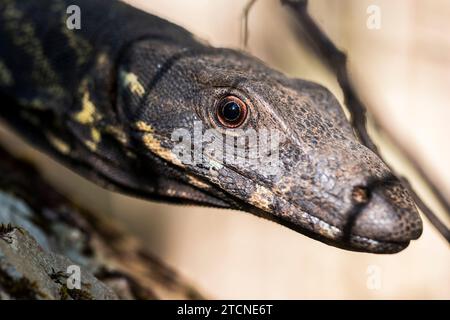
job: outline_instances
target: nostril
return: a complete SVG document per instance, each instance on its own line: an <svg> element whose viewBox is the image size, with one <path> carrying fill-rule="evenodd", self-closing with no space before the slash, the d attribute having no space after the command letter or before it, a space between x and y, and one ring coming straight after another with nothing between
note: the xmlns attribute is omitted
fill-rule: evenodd
<svg viewBox="0 0 450 320"><path fill-rule="evenodd" d="M357 186L353 188L351 196L353 201L358 204L365 204L368 202L369 202L371 194L369 189L363 186Z"/></svg>

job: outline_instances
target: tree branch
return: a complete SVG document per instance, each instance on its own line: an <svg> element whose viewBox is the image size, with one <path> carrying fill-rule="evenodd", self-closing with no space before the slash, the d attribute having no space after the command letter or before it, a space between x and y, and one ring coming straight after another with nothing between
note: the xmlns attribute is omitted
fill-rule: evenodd
<svg viewBox="0 0 450 320"><path fill-rule="evenodd" d="M17 299L197 299L202 298L194 287L189 284L170 268L148 253L138 241L126 233L115 223L103 215L93 213L78 206L63 196L42 178L38 171L28 163L13 157L5 150L0 148L0 298ZM81 290L68 289L66 280L71 274L67 272L69 266L78 266L80 270Z"/></svg>

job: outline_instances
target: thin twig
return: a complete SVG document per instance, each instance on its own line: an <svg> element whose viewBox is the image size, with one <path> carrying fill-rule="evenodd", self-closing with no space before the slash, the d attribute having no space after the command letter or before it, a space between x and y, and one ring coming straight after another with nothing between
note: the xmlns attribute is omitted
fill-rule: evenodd
<svg viewBox="0 0 450 320"><path fill-rule="evenodd" d="M400 180L402 183L408 190L411 196L416 204L424 214L430 222L445 239L450 243L450 231L445 225L422 200L412 187L409 181L404 177L400 177Z"/></svg>
<svg viewBox="0 0 450 320"><path fill-rule="evenodd" d="M249 0L245 7L244 8L242 15L241 26L241 45L243 49L246 49L248 45L248 19L249 13L252 7L256 2L258 0Z"/></svg>
<svg viewBox="0 0 450 320"><path fill-rule="evenodd" d="M345 97L345 103L351 115L351 122L360 141L375 153L382 159L378 149L368 134L366 126L366 108L359 97L350 80L347 70L347 58L345 54L335 46L331 40L314 21L307 11L307 0L281 0L282 4L287 5L295 15L302 28L303 34L307 36L310 45L318 50L323 60L326 64L335 74ZM423 201L414 190L407 179L396 174L404 186L409 192L419 208L438 231L450 244L450 231L445 225ZM436 196L437 199L450 216L450 203L446 198L434 184L416 160L403 148L399 149L410 159L411 163Z"/></svg>

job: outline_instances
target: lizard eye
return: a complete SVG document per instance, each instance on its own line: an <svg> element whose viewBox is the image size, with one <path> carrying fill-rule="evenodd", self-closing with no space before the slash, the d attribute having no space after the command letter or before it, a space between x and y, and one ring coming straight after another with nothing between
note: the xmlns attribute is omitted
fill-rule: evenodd
<svg viewBox="0 0 450 320"><path fill-rule="evenodd" d="M246 118L248 113L248 109L246 104L242 100L235 96L229 96L225 97L221 99L217 105L216 116L219 122L224 126L230 128L235 128L240 126L244 122Z"/></svg>

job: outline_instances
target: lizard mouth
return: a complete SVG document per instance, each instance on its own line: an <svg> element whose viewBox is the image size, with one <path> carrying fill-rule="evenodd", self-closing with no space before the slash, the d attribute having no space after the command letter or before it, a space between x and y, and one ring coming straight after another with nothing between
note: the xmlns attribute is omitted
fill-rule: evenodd
<svg viewBox="0 0 450 320"><path fill-rule="evenodd" d="M351 250L357 251L361 251L373 253L381 253L386 254L393 253L397 253L403 250L409 246L410 241L397 242L389 241L381 241L369 238L361 237L363 236L352 235L347 242L351 245L352 249Z"/></svg>
<svg viewBox="0 0 450 320"><path fill-rule="evenodd" d="M270 214L258 208L250 210L257 215L275 222L295 231L303 234L311 238L332 246L347 250L371 253L390 254L400 252L409 246L410 240L396 241L381 240L356 234L346 234L344 230L330 224L318 218L303 211L296 211L296 215L283 216ZM309 223L304 223L305 219Z"/></svg>
<svg viewBox="0 0 450 320"><path fill-rule="evenodd" d="M258 203L254 203L258 215L276 222L312 238L333 246L348 250L375 253L395 253L403 250L409 245L410 241L418 238L422 232L422 221L409 195L396 178L390 176L384 179L375 179L366 185L367 194L362 195L357 192L352 194L358 201L353 203L349 210L340 214L340 223L331 224L326 218L332 214L328 213L315 214L314 210L308 211L296 204L281 195L276 195L269 211Z"/></svg>
<svg viewBox="0 0 450 320"><path fill-rule="evenodd" d="M290 218L277 216L278 215L267 215L266 211L264 214L259 213L258 215L273 221L295 231L303 234L311 238L332 246L347 250L371 253L389 254L399 252L408 247L410 241L386 241L355 234L346 235L344 230L330 224L314 216L308 214L302 211L300 215L296 215ZM307 224L299 223L299 219L305 219L305 218L311 222Z"/></svg>

